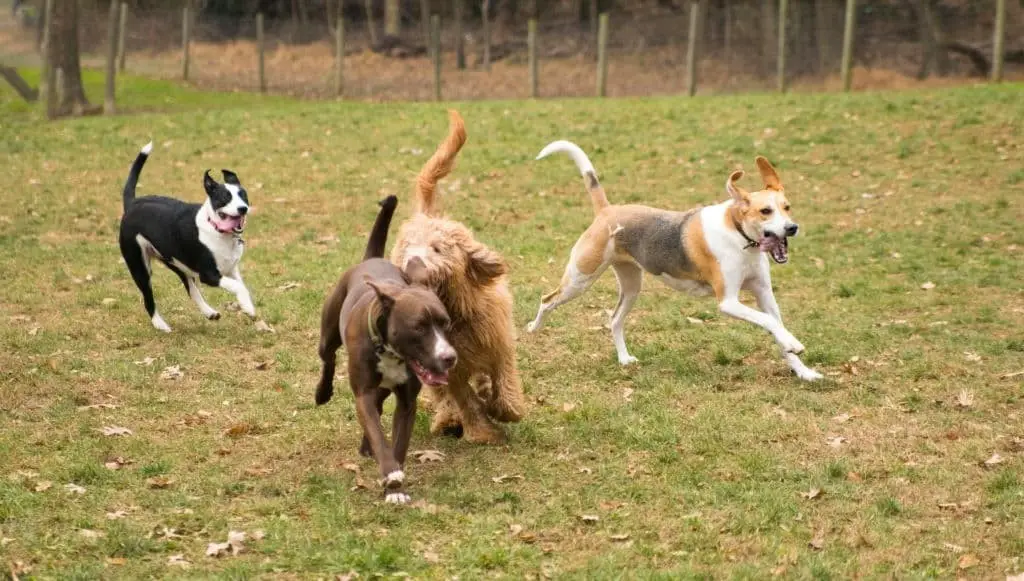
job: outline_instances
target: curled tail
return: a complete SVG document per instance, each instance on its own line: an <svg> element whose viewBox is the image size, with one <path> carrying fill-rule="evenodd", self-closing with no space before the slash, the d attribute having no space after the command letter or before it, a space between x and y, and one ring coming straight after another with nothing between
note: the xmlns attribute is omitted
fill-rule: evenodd
<svg viewBox="0 0 1024 581"><path fill-rule="evenodd" d="M457 155L467 140L463 119L456 110L449 110L450 121L449 132L447 136L421 170L416 179L416 189L417 211L429 216L439 214L440 210L435 193L437 183L451 172Z"/></svg>
<svg viewBox="0 0 1024 581"><path fill-rule="evenodd" d="M379 202L381 208L376 218L370 234L363 260L374 258L383 258L389 230L393 215L397 206L397 196L390 195Z"/></svg>
<svg viewBox="0 0 1024 581"><path fill-rule="evenodd" d="M595 214L610 205L605 193L597 178L596 171L590 160L580 147L569 141L560 140L547 144L535 159L542 159L553 153L559 152L568 154L575 163L584 179L585 186L590 195Z"/></svg>
<svg viewBox="0 0 1024 581"><path fill-rule="evenodd" d="M132 202L135 198L135 189L142 169L152 149L152 141L149 141L140 151L133 163L123 190L123 206L124 212L127 212Z"/></svg>

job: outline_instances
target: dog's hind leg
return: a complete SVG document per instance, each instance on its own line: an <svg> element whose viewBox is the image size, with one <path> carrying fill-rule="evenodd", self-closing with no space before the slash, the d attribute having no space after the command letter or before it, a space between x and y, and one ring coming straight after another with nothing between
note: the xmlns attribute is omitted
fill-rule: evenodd
<svg viewBox="0 0 1024 581"><path fill-rule="evenodd" d="M595 221L575 244L558 288L543 297L535 319L527 327L528 332L535 332L542 327L545 316L551 311L581 295L597 280L608 266L606 258L610 232L604 232L604 226Z"/></svg>
<svg viewBox="0 0 1024 581"><path fill-rule="evenodd" d="M207 303L201 293L199 288L194 279L179 268L173 264L165 263L169 269L176 273L183 284L191 299L195 302L203 316L210 320L218 320L221 315Z"/></svg>
<svg viewBox="0 0 1024 581"><path fill-rule="evenodd" d="M151 271L150 256L137 241L121 239L120 244L123 257L133 279L143 296L144 305L154 327L158 330L165 332L171 332L170 328L157 311L151 285Z"/></svg>
<svg viewBox="0 0 1024 581"><path fill-rule="evenodd" d="M617 353L618 360L621 365L627 365L637 362L637 358L628 353L624 337L624 329L625 319L632 308L642 287L642 269L633 263L625 262L618 262L613 265L619 288L619 295L617 305L611 317L611 328L613 343Z"/></svg>
<svg viewBox="0 0 1024 581"><path fill-rule="evenodd" d="M526 406L518 373L515 366L515 355L514 348L510 344L507 349L502 349L490 378L491 384L490 404L488 411L489 415L500 422L518 422L523 418L526 412Z"/></svg>

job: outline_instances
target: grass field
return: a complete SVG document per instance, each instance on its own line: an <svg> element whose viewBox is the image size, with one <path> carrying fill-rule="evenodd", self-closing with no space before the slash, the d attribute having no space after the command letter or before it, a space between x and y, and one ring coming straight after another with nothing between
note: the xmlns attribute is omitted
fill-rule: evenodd
<svg viewBox="0 0 1024 581"><path fill-rule="evenodd" d="M1024 300L1021 253L1024 248L1024 102L1020 85L925 92L632 100L460 103L471 136L444 194L448 210L511 261L520 369L532 408L504 447L481 447L429 435L427 414L420 412L412 448L443 451L444 460L409 466L411 508L382 504L374 464L355 453L360 436L348 390L320 410L313 406L319 306L341 271L360 256L380 197L400 194L399 216L408 215L411 179L447 129L443 106L303 103L241 95L203 95L163 84L127 79L122 98L129 115L44 123L0 92L0 150L6 160L0 190L0 468L0 559L8 573L46 578L326 578L356 570L361 576L582 578L1001 578L1024 571ZM712 299L682 296L649 279L627 326L627 341L640 366L619 368L605 323L615 300L614 276L551 316L538 336L523 333L541 294L554 287L572 243L592 216L575 167L565 158L531 161L542 145L569 137L589 151L612 200L678 208L719 201L728 171L764 153L778 166L802 229L787 265L772 269L786 326L809 348L805 361L828 376L822 384L801 384L791 377L764 331L719 315ZM227 305L233 296L207 288L206 299L228 315L218 322L203 320L170 271L155 267L156 300L174 333L154 332L116 248L121 188L133 156L152 137L157 145L141 179L140 193L168 193L199 202L204 168L238 171L253 203L243 270L260 314L277 332L263 333ZM231 530L247 532L243 553L206 557L207 545L226 541ZM131 435L103 435L104 427L127 427ZM173 365L184 373L176 380L160 378Z"/></svg>

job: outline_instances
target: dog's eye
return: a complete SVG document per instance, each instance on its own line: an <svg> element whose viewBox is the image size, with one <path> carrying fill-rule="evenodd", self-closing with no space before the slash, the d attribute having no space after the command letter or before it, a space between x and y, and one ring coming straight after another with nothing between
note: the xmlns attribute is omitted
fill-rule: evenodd
<svg viewBox="0 0 1024 581"><path fill-rule="evenodd" d="M787 205L784 206L784 210L787 212L789 212L791 207L788 203Z"/></svg>
<svg viewBox="0 0 1024 581"><path fill-rule="evenodd" d="M773 211L772 208L766 207L760 210L761 214L766 216L771 215Z"/></svg>
<svg viewBox="0 0 1024 581"><path fill-rule="evenodd" d="M439 246L436 244L432 244L431 246L432 252L440 254L440 251L441 253Z"/></svg>

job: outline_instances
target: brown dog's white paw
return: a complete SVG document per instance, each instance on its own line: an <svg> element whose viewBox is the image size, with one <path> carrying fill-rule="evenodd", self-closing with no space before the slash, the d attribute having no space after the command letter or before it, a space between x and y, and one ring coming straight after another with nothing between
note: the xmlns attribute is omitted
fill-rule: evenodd
<svg viewBox="0 0 1024 581"><path fill-rule="evenodd" d="M401 492L390 492L385 495L385 503L390 504L405 504L409 503L411 499L409 495Z"/></svg>

